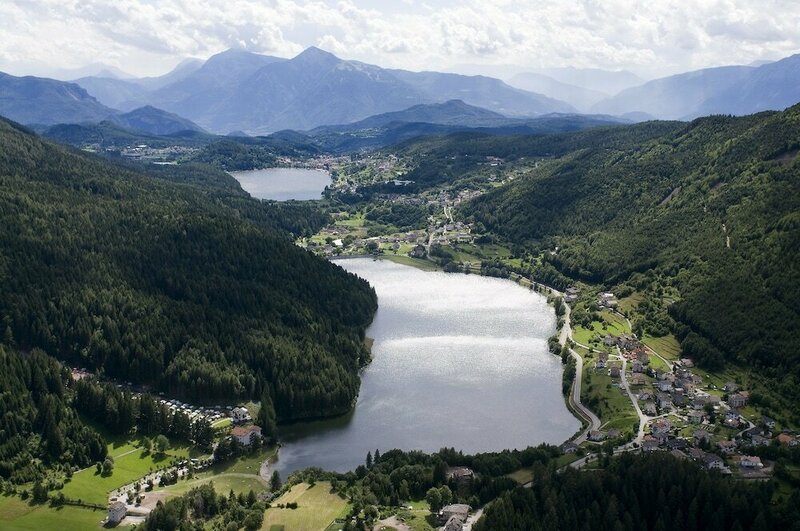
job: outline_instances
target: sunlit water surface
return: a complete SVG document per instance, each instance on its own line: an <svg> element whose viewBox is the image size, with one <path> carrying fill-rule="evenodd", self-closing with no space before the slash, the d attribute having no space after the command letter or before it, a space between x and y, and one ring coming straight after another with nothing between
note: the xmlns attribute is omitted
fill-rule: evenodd
<svg viewBox="0 0 800 531"><path fill-rule="evenodd" d="M555 317L545 298L509 281L470 275L426 272L387 261L364 258L337 261L340 266L368 280L378 293L379 309L366 334L374 339L372 363L363 371L361 390L354 412L344 418L291 425L281 429L282 447L275 467L283 474L312 465L335 471L350 471L363 462L368 451L395 449L435 451L447 445L470 453L524 447L544 442L559 444L575 432L580 424L567 410L561 392L562 369L560 359L548 353L546 340L555 331Z"/></svg>

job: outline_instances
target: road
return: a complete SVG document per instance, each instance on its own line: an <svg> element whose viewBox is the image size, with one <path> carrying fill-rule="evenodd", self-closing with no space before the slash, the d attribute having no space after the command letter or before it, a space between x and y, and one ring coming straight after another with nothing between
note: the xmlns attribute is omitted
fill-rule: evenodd
<svg viewBox="0 0 800 531"><path fill-rule="evenodd" d="M637 399L632 392L626 376L627 359L622 355L618 346L617 351L622 361L622 366L620 374L621 383L633 405L639 419L639 426L637 434L635 438L632 442L640 446L642 442L646 425L649 419L642 411L640 407Z"/></svg>
<svg viewBox="0 0 800 531"><path fill-rule="evenodd" d="M446 218L448 218L450 223L454 223L454 219L452 213L452 208L450 208L445 204L443 207Z"/></svg>
<svg viewBox="0 0 800 531"><path fill-rule="evenodd" d="M576 371L568 401L571 408L589 425L571 441L576 444L580 444L586 440L589 432L600 428L601 424L600 420L595 413L582 404L580 397L581 395L583 360L581 356L571 348L568 348L569 353L575 362L575 367ZM565 312L564 317L564 323L559 336L559 342L563 347L572 336L571 321L571 310L568 304L564 303ZM563 298L563 294L554 290L550 290L555 294Z"/></svg>
<svg viewBox="0 0 800 531"><path fill-rule="evenodd" d="M473 513L469 515L461 531L471 531L473 524L479 520L482 515L484 511L484 507L480 508Z"/></svg>

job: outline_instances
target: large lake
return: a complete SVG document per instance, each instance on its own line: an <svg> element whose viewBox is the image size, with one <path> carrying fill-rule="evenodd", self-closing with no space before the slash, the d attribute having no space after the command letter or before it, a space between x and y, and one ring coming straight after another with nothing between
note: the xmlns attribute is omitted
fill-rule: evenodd
<svg viewBox="0 0 800 531"><path fill-rule="evenodd" d="M394 449L434 451L446 446L472 453L548 443L560 444L579 428L579 423L567 410L561 392L562 367L559 358L548 353L547 339L555 331L555 315L543 297L510 281L470 275L427 272L387 261L365 258L336 261L339 265L369 281L378 294L379 309L366 334L374 339L372 363L363 371L360 395L353 412L344 418L281 427L282 446L275 466L283 475L310 465L343 472L362 464L368 451Z"/></svg>
<svg viewBox="0 0 800 531"><path fill-rule="evenodd" d="M238 180L244 190L248 192L254 198L283 201L290 200L308 200L321 199L324 188L331 183L330 174L323 170L296 168L268 168L258 170L229 172L232 176Z"/></svg>

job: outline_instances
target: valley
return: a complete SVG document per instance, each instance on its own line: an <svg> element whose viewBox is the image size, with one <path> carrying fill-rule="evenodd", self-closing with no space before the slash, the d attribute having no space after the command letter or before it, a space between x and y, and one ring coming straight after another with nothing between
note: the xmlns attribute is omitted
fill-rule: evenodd
<svg viewBox="0 0 800 531"><path fill-rule="evenodd" d="M255 36L181 63L166 75L136 77L112 69L66 81L0 73L0 494L1 529L53 529L394 531L792 529L800 519L800 305L800 111L796 54L755 63L638 75L627 70L513 65L466 65L451 71L414 70L339 57L351 45L326 35L326 50L314 45L283 47L280 56L254 52ZM463 73L493 66L500 77Z"/></svg>

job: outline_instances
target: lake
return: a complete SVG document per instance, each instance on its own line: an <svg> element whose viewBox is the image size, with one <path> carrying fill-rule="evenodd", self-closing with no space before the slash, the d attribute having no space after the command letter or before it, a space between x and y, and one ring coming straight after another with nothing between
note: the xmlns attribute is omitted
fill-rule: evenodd
<svg viewBox="0 0 800 531"><path fill-rule="evenodd" d="M352 413L342 418L282 426L280 432L283 444L274 467L285 478L292 471L311 466L343 472L362 464L368 451L394 449L436 451L446 445L469 453L526 447L543 443L561 444L581 426L566 408L561 391L562 369L560 359L547 351L547 340L555 331L556 317L542 296L507 280L470 275L423 271L384 260L361 258L336 261L338 265L368 280L377 292L379 307L367 334L374 339L372 363L363 370L360 396Z"/></svg>
<svg viewBox="0 0 800 531"><path fill-rule="evenodd" d="M326 171L322 170L299 168L268 168L257 170L229 172L232 176L238 180L243 189L255 198L281 201L292 200L310 200L321 199L324 188L331 183L330 174Z"/></svg>

